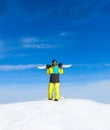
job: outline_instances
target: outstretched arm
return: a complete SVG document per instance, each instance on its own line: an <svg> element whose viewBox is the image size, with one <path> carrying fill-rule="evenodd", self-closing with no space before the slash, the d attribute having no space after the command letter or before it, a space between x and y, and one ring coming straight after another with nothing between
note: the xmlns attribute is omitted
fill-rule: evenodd
<svg viewBox="0 0 110 130"><path fill-rule="evenodd" d="M63 64L61 63L58 64L59 68L59 74L63 74L64 72L63 68Z"/></svg>
<svg viewBox="0 0 110 130"><path fill-rule="evenodd" d="M47 69L47 74L52 74L53 72L53 71L52 67L48 68Z"/></svg>
<svg viewBox="0 0 110 130"><path fill-rule="evenodd" d="M59 68L59 74L63 74L64 72L63 68Z"/></svg>

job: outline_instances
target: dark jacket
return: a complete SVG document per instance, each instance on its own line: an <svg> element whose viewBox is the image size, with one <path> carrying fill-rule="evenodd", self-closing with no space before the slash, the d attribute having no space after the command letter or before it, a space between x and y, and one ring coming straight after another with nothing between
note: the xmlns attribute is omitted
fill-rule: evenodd
<svg viewBox="0 0 110 130"><path fill-rule="evenodd" d="M59 75L59 74L63 74L63 68L59 68L58 66L53 66L47 69L47 74L50 74L50 82L55 83L59 83L60 82Z"/></svg>
<svg viewBox="0 0 110 130"><path fill-rule="evenodd" d="M50 82L55 83L59 83L60 82L59 75L60 74L51 74L50 77Z"/></svg>

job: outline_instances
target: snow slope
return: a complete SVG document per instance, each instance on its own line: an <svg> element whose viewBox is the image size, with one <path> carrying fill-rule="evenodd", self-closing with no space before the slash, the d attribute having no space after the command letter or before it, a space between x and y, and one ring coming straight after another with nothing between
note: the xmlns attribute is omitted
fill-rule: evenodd
<svg viewBox="0 0 110 130"><path fill-rule="evenodd" d="M100 104L89 100L69 99L62 99L58 102L45 100L40 101L26 102L21 103L5 104L1 104L0 107L0 130L110 130L110 104Z"/></svg>

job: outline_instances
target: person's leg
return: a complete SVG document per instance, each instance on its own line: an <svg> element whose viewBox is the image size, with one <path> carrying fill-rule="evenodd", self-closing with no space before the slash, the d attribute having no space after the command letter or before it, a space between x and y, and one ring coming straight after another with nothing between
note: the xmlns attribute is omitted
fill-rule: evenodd
<svg viewBox="0 0 110 130"><path fill-rule="evenodd" d="M55 83L54 92L55 90L55 100L59 100L60 98L60 83Z"/></svg>
<svg viewBox="0 0 110 130"><path fill-rule="evenodd" d="M53 91L54 83L49 83L48 90L48 99L51 100L53 99Z"/></svg>

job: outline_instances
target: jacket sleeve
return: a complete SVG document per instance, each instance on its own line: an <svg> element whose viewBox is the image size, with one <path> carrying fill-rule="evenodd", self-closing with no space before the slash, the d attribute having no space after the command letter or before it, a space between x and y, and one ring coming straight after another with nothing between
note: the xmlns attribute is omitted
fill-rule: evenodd
<svg viewBox="0 0 110 130"><path fill-rule="evenodd" d="M59 74L63 74L64 72L63 68L60 68L59 70Z"/></svg>
<svg viewBox="0 0 110 130"><path fill-rule="evenodd" d="M53 72L53 68L51 66L48 70L47 68L47 74L52 74Z"/></svg>

